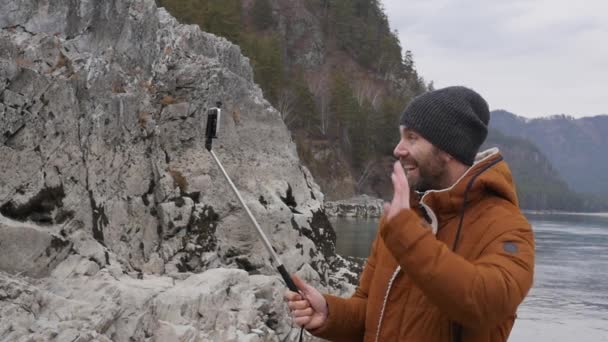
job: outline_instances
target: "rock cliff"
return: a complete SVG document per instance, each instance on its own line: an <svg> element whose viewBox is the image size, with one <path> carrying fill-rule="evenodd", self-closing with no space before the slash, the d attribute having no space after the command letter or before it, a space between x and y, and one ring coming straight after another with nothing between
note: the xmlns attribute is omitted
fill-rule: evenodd
<svg viewBox="0 0 608 342"><path fill-rule="evenodd" d="M73 1L0 0L0 340L115 341L277 341L296 334L282 300L284 287L256 233L208 152L203 148L205 113L217 100L224 102L220 136L213 148L289 271L297 272L323 290L343 294L353 290L343 279L357 279L346 260L335 254L335 234L322 208L323 196L307 169L300 164L294 144L278 112L265 100L259 87L254 84L251 67L236 45L189 25L182 25L151 0Z"/></svg>

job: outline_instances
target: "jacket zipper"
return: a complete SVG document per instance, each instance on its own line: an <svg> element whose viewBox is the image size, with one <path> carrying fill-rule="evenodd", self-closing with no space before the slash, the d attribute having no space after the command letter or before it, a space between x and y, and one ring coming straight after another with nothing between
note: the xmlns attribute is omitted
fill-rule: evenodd
<svg viewBox="0 0 608 342"><path fill-rule="evenodd" d="M379 319L375 338L375 342L378 342L382 322L384 314L384 312L388 299L390 291L392 287L393 283L401 269L401 265L400 267L399 265L393 273L389 282L388 287L385 294L383 303Z"/></svg>
<svg viewBox="0 0 608 342"><path fill-rule="evenodd" d="M401 266L398 266L393 273L389 282L388 287L385 294L376 332L375 342L378 342L380 334L380 331L384 315L384 313L387 303L390 292L394 281L401 270ZM438 222L437 218L435 214L429 206L421 202L421 204L431 220L432 233L436 236L438 229Z"/></svg>

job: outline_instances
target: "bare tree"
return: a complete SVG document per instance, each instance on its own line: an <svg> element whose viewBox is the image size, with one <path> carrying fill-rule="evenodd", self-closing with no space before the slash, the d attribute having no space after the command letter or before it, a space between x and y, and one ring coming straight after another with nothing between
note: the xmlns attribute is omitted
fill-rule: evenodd
<svg viewBox="0 0 608 342"><path fill-rule="evenodd" d="M296 95L292 89L287 88L283 88L278 97L277 109L281 114L281 116L286 125L289 126L298 118L294 114L294 110L296 106L297 99Z"/></svg>
<svg viewBox="0 0 608 342"><path fill-rule="evenodd" d="M371 81L363 79L359 79L354 87L354 91L355 97L359 106L362 107L365 100L369 101L373 108L377 108L377 104L378 97L380 93L380 89L377 89Z"/></svg>
<svg viewBox="0 0 608 342"><path fill-rule="evenodd" d="M357 183L357 189L361 189L363 185L369 176L372 169L372 166L377 162L373 159L369 161L365 167Z"/></svg>
<svg viewBox="0 0 608 342"><path fill-rule="evenodd" d="M319 109L320 117L320 122L318 127L320 131L323 135L327 135L329 129L330 123L330 101L329 82L327 73L322 73L320 78L317 79L312 85L312 91L315 97L315 100Z"/></svg>

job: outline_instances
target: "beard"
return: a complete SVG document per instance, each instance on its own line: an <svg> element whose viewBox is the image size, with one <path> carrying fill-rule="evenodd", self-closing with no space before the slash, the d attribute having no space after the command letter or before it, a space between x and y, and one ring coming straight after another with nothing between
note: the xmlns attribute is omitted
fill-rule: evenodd
<svg viewBox="0 0 608 342"><path fill-rule="evenodd" d="M420 192L424 192L430 190L436 190L444 188L444 182L446 171L446 161L439 156L440 150L435 147L431 151L415 157L410 156L401 162L404 167L410 188Z"/></svg>

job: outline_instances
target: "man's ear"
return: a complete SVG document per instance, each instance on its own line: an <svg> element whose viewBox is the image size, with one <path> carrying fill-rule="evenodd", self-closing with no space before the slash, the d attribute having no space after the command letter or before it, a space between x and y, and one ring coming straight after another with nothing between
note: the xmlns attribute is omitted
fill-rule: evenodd
<svg viewBox="0 0 608 342"><path fill-rule="evenodd" d="M448 153L442 150L438 150L440 151L440 158L445 161L444 162L448 163L455 159L454 158L454 157Z"/></svg>

